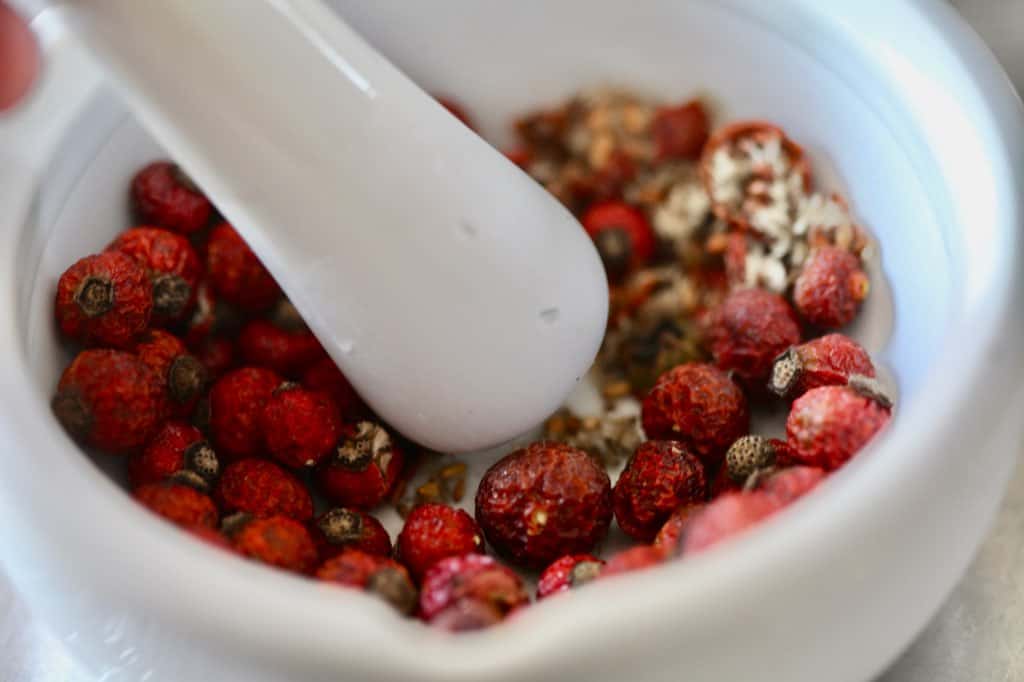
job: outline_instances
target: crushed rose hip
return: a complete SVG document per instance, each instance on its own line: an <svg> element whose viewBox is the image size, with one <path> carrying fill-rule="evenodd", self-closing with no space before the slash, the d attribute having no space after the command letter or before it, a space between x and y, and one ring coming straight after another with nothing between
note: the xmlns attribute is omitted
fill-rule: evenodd
<svg viewBox="0 0 1024 682"><path fill-rule="evenodd" d="M894 412L890 386L859 341L837 332L862 316L880 270L876 245L843 195L815 185L811 158L788 132L766 121L716 121L707 102L695 98L664 102L623 89L585 90L547 109L526 112L515 121L506 156L568 208L594 243L608 274L609 325L588 380L593 398L584 413L570 400L543 424L543 439L504 451L494 462L465 461L415 445L374 414L330 357L248 244L174 162L157 160L138 171L128 188L135 215L104 251L70 264L57 283L52 309L69 360L52 397L53 414L75 440L123 467L134 500L186 532L229 553L384 601L440 631L459 632L495 626L530 603L533 577L538 600L614 575L670 565L737 537L817 489L828 476L860 453L889 424ZM462 104L440 96L437 102L473 129Z"/></svg>

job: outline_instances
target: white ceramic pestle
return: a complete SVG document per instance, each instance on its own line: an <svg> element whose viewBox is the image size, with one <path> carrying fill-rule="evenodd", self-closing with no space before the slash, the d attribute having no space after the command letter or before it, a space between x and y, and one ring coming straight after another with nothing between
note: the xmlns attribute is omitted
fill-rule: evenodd
<svg viewBox="0 0 1024 682"><path fill-rule="evenodd" d="M373 409L408 437L437 450L465 452L501 443L538 423L559 405L591 364L603 334L607 312L606 278L594 247L571 215L525 174L457 120L370 47L319 0L159 0L55 0L51 3L108 71L141 121L209 195L276 277L319 339Z"/></svg>

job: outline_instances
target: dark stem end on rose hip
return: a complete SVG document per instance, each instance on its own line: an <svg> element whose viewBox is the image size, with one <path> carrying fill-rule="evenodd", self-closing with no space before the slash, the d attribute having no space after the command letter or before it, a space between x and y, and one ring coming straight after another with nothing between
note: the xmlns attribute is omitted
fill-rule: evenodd
<svg viewBox="0 0 1024 682"><path fill-rule="evenodd" d="M202 393L208 379L208 374L204 365L195 357L191 355L180 355L173 360L168 370L167 381L168 390L172 400L180 404L188 403Z"/></svg>
<svg viewBox="0 0 1024 682"><path fill-rule="evenodd" d="M891 409L893 405L893 401L887 390L880 381L874 378L859 374L854 374L849 377L847 386L860 395L874 401L882 407L887 409Z"/></svg>
<svg viewBox="0 0 1024 682"><path fill-rule="evenodd" d="M191 297L192 292L189 284L182 277L172 274L162 274L154 278L152 285L153 313L167 317L176 317L183 312Z"/></svg>
<svg viewBox="0 0 1024 682"><path fill-rule="evenodd" d="M247 512L239 511L224 517L221 521L221 532L226 536L231 538L243 529L249 522L253 520L253 515Z"/></svg>
<svg viewBox="0 0 1024 682"><path fill-rule="evenodd" d="M725 460L727 471L731 480L736 483L743 484L756 472L774 466L776 458L776 452L769 439L762 436L750 435L739 438L734 442L727 452Z"/></svg>
<svg viewBox="0 0 1024 682"><path fill-rule="evenodd" d="M390 435L383 427L371 421L362 421L357 424L357 431L354 437L344 439L338 446L332 464L357 472L365 471L372 461L375 465L384 476L392 457L392 447Z"/></svg>
<svg viewBox="0 0 1024 682"><path fill-rule="evenodd" d="M210 488L208 480L195 471L185 468L173 473L168 480L173 483L187 486L205 494L209 493Z"/></svg>
<svg viewBox="0 0 1024 682"><path fill-rule="evenodd" d="M791 347L783 353L774 361L771 371L768 389L774 394L780 397L786 397L797 383L802 372L802 364L795 349Z"/></svg>
<svg viewBox="0 0 1024 682"><path fill-rule="evenodd" d="M322 516L317 525L329 543L339 545L359 540L362 536L363 530L362 518L360 514L351 510L339 507L332 509Z"/></svg>
<svg viewBox="0 0 1024 682"><path fill-rule="evenodd" d="M99 317L112 309L114 305L114 288L112 283L109 279L93 276L89 276L84 279L74 295L74 301L85 316L91 318Z"/></svg>
<svg viewBox="0 0 1024 682"><path fill-rule="evenodd" d="M63 426L75 439L82 440L87 439L94 425L94 416L78 390L59 390L51 402L52 409L58 420Z"/></svg>
<svg viewBox="0 0 1024 682"><path fill-rule="evenodd" d="M377 595L394 606L402 614L410 614L417 603L417 593L406 574L395 568L387 567L377 571L369 577L365 589Z"/></svg>
<svg viewBox="0 0 1024 682"><path fill-rule="evenodd" d="M213 482L219 474L220 469L219 460L214 450L207 440L202 440L191 444L184 450L184 464L186 468L196 473L208 482Z"/></svg>

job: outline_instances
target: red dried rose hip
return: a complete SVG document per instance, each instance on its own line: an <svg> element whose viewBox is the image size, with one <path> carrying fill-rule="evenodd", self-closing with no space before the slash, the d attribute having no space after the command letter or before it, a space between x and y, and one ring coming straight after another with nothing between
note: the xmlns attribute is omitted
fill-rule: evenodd
<svg viewBox="0 0 1024 682"><path fill-rule="evenodd" d="M194 355L203 365L210 380L216 380L238 365L238 355L235 342L231 339L210 337L192 347Z"/></svg>
<svg viewBox="0 0 1024 682"><path fill-rule="evenodd" d="M345 425L332 454L324 459L316 471L316 479L323 493L335 504L363 509L375 506L383 501L394 486L403 465L402 453L387 430L380 424L370 421L362 421L355 424Z"/></svg>
<svg viewBox="0 0 1024 682"><path fill-rule="evenodd" d="M131 183L131 198L140 217L145 221L188 234L199 230L207 224L213 211L212 204L180 169L177 165L166 161L159 161L147 165L136 174Z"/></svg>
<svg viewBox="0 0 1024 682"><path fill-rule="evenodd" d="M336 507L320 515L311 525L311 533L318 547L319 554L322 561L337 555L349 549L356 549L369 554L388 556L393 552L391 542L385 527L374 517L358 510L340 507Z"/></svg>
<svg viewBox="0 0 1024 682"><path fill-rule="evenodd" d="M191 354L180 340L168 332L156 329L152 329L144 333L135 344L134 353L162 379L167 392L172 410L178 417L191 414L197 402L205 391L208 380L207 370L199 360Z"/></svg>
<svg viewBox="0 0 1024 682"><path fill-rule="evenodd" d="M890 412L888 408L848 387L842 386L825 386L810 390L793 403L786 423L787 440L792 456L800 463L832 470L840 467L870 441L890 420Z"/></svg>
<svg viewBox="0 0 1024 682"><path fill-rule="evenodd" d="M796 398L812 388L828 385L845 385L853 375L875 376L875 368L867 352L855 341L841 334L833 333L809 341L789 349L775 360L770 376L768 389L780 397Z"/></svg>
<svg viewBox="0 0 1024 682"><path fill-rule="evenodd" d="M169 482L142 485L134 491L133 495L137 501L155 513L176 524L183 527L201 526L214 529L219 521L217 507L209 496L187 485Z"/></svg>
<svg viewBox="0 0 1024 682"><path fill-rule="evenodd" d="M723 370L732 371L743 380L760 385L768 377L775 359L790 347L799 343L801 339L801 330L790 306L782 297L762 289L741 289L730 294L711 314L708 332L708 340L716 365Z"/></svg>
<svg viewBox="0 0 1024 682"><path fill-rule="evenodd" d="M207 245L207 275L217 295L226 302L249 312L257 312L267 309L280 297L280 287L250 248L229 223L220 223L211 231Z"/></svg>
<svg viewBox="0 0 1024 682"><path fill-rule="evenodd" d="M410 614L417 605L417 592L405 567L390 558L361 551L357 549L347 549L323 563L316 571L315 575L319 580L340 585L364 590L379 597L394 606L400 613Z"/></svg>
<svg viewBox="0 0 1024 682"><path fill-rule="evenodd" d="M717 498L688 522L683 541L683 553L687 554L699 552L724 540L739 534L777 511L781 505L762 491L727 493Z"/></svg>
<svg viewBox="0 0 1024 682"><path fill-rule="evenodd" d="M686 530L691 520L707 506L702 503L685 505L674 511L659 531L654 539L653 546L669 556L676 554L681 550L681 545L685 536Z"/></svg>
<svg viewBox="0 0 1024 682"><path fill-rule="evenodd" d="M709 118L703 104L697 99L678 106L662 107L657 111L651 124L651 132L656 150L656 156L659 160L674 159L682 159L695 160L700 157L701 152L709 136L710 126Z"/></svg>
<svg viewBox="0 0 1024 682"><path fill-rule="evenodd" d="M704 502L707 496L707 483L702 462L687 450L684 444L677 441L648 441L640 445L630 459L615 485L612 494L615 517L620 527L633 538L643 542L651 542L672 512L681 506Z"/></svg>
<svg viewBox="0 0 1024 682"><path fill-rule="evenodd" d="M152 324L163 325L181 320L188 312L196 300L197 288L202 267L197 254L188 240L179 234L155 227L139 226L123 232L107 247L107 251L119 251L137 260L145 269L152 283L152 295L153 301Z"/></svg>
<svg viewBox="0 0 1024 682"><path fill-rule="evenodd" d="M370 417L370 411L344 375L331 358L325 356L308 367L302 376L302 384L308 389L326 392L334 400L343 421L356 421Z"/></svg>
<svg viewBox="0 0 1024 682"><path fill-rule="evenodd" d="M422 618L432 626L452 631L462 631L482 628L498 623L515 610L529 604L529 597L519 576L489 556L472 553L466 555L445 558L433 565L424 577L420 594L419 611Z"/></svg>
<svg viewBox="0 0 1024 682"><path fill-rule="evenodd" d="M616 575L647 569L664 562L666 556L661 549L647 545L638 545L615 554L606 563L599 576L602 579Z"/></svg>
<svg viewBox="0 0 1024 682"><path fill-rule="evenodd" d="M607 271L610 276L617 277L629 270L642 266L653 257L656 242L653 230L641 211L622 201L606 201L592 206L580 219L584 229L594 241Z"/></svg>
<svg viewBox="0 0 1024 682"><path fill-rule="evenodd" d="M471 516L463 510L437 503L427 503L415 507L409 514L397 539L396 556L410 571L417 581L421 580L428 569L439 560L448 557L483 551L483 537L481 531Z"/></svg>
<svg viewBox="0 0 1024 682"><path fill-rule="evenodd" d="M263 409L273 392L282 382L280 376L268 369L245 367L226 374L215 383L210 392L210 429L213 442L218 452L226 461L260 454L265 450L261 422Z"/></svg>
<svg viewBox="0 0 1024 682"><path fill-rule="evenodd" d="M283 328L268 320L258 319L245 324L237 339L239 349L244 360L247 364L265 367L284 375L293 376L325 356L325 351L311 332L304 328L291 330Z"/></svg>
<svg viewBox="0 0 1024 682"><path fill-rule="evenodd" d="M689 447L708 468L716 467L731 444L749 430L749 408L742 390L726 373L707 363L685 363L663 374L642 402L642 424L648 438L666 440L679 440Z"/></svg>
<svg viewBox="0 0 1024 682"><path fill-rule="evenodd" d="M183 422L175 421L167 421L160 429L142 452L132 457L128 463L129 481L133 487L162 482L182 470L188 470L194 472L208 484L212 483L219 475L219 462L215 452L197 428Z"/></svg>
<svg viewBox="0 0 1024 682"><path fill-rule="evenodd" d="M252 518L233 531L232 538L235 547L240 554L268 565L302 574L310 573L315 567L318 559L316 547L309 533L304 525L290 517L278 515L265 518Z"/></svg>
<svg viewBox="0 0 1024 682"><path fill-rule="evenodd" d="M133 258L117 250L86 257L78 261L65 271L59 279L55 303L55 314L61 333L66 337L88 346L106 346L125 349L149 324L153 304L152 286L143 266Z"/></svg>
<svg viewBox="0 0 1024 682"><path fill-rule="evenodd" d="M260 427L263 433L267 449L276 460L287 466L297 468L314 466L332 452L340 433L342 426L336 407L326 394L307 390L295 383L284 382L275 389L265 403L260 420Z"/></svg>
<svg viewBox="0 0 1024 682"><path fill-rule="evenodd" d="M758 489L762 491L782 507L797 500L815 488L828 475L825 471L816 467L796 466L778 471L768 476L758 483Z"/></svg>
<svg viewBox="0 0 1024 682"><path fill-rule="evenodd" d="M541 574L538 580L537 593L537 598L541 599L551 595L578 587L597 578L601 571L605 562L589 554L576 554L564 556L550 564Z"/></svg>
<svg viewBox="0 0 1024 682"><path fill-rule="evenodd" d="M867 297L870 285L868 277L861 267L859 259L848 251L836 247L826 246L812 251L794 285L793 298L797 311L811 325L828 329L840 328L851 322L856 316L861 304Z"/></svg>
<svg viewBox="0 0 1024 682"><path fill-rule="evenodd" d="M476 518L488 541L496 551L522 566L541 568L562 555L589 552L606 535L611 519L611 487L607 473L586 452L561 443L542 441L513 452L496 462L485 474L479 485L476 497Z"/></svg>
<svg viewBox="0 0 1024 682"><path fill-rule="evenodd" d="M242 459L230 464L225 468L215 489L215 496L224 514L242 511L259 518L282 515L304 522L311 520L313 513L312 497L299 479L270 461L259 459Z"/></svg>
<svg viewBox="0 0 1024 682"><path fill-rule="evenodd" d="M72 436L83 443L113 454L127 453L143 446L152 436L166 417L168 410L167 398L160 377L134 355L125 352L112 350L87 350L81 352L63 372L51 407L59 421Z"/></svg>

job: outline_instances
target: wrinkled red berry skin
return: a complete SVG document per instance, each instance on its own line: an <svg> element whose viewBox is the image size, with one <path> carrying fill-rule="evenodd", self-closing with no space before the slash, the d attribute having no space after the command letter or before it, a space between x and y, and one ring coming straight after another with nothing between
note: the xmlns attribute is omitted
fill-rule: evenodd
<svg viewBox="0 0 1024 682"><path fill-rule="evenodd" d="M513 452L496 462L485 474L480 483L476 497L476 518L488 541L496 551L523 566L541 568L560 556L591 551L606 535L611 519L611 487L607 473L585 452L564 444L542 441Z"/></svg>
<svg viewBox="0 0 1024 682"><path fill-rule="evenodd" d="M134 258L120 252L112 251L82 258L65 271L59 279L55 303L55 315L62 335L87 346L104 346L122 349L129 347L132 342L149 324L152 308L152 287L145 270ZM112 301L109 308L104 312L90 316L77 299L84 287L93 279L108 283L112 290Z"/></svg>
<svg viewBox="0 0 1024 682"><path fill-rule="evenodd" d="M695 516L705 508L706 504L690 504L675 510L658 532L653 543L654 547L670 555L679 551L689 523Z"/></svg>
<svg viewBox="0 0 1024 682"><path fill-rule="evenodd" d="M577 565L584 562L604 565L603 561L589 554L577 554L564 556L550 564L541 574L538 580L537 591L537 598L542 599L554 594L568 590L573 587L572 571Z"/></svg>
<svg viewBox="0 0 1024 682"><path fill-rule="evenodd" d="M433 626L455 630L472 629L489 625L499 621L515 610L529 604L529 598L524 585L518 575L489 556L473 553L462 556L444 558L432 566L424 577L420 594L419 610L422 618Z"/></svg>
<svg viewBox="0 0 1024 682"><path fill-rule="evenodd" d="M676 367L661 376L642 402L642 424L647 437L653 439L682 441L708 468L717 467L731 443L749 431L750 414L746 398L738 385L724 372L707 363L687 363Z"/></svg>
<svg viewBox="0 0 1024 682"><path fill-rule="evenodd" d="M855 341L844 335L834 333L810 340L793 348L801 367L799 379L787 395L791 398L795 398L813 388L829 385L845 385L851 376L857 374L875 378L876 370L867 351Z"/></svg>
<svg viewBox="0 0 1024 682"><path fill-rule="evenodd" d="M761 385L768 376L775 359L789 347L801 342L801 330L790 306L782 297L761 289L742 289L733 292L712 312L707 335L711 353L717 366L726 371L731 371L743 380Z"/></svg>
<svg viewBox="0 0 1024 682"><path fill-rule="evenodd" d="M136 500L155 513L180 526L186 527L201 526L214 529L218 522L218 510L212 499L208 496L186 485L170 483L157 483L142 486L136 489L133 494Z"/></svg>
<svg viewBox="0 0 1024 682"><path fill-rule="evenodd" d="M664 551L649 545L638 545L615 554L606 563L599 577L602 579L616 575L646 569L662 563L665 559Z"/></svg>
<svg viewBox="0 0 1024 682"><path fill-rule="evenodd" d="M613 505L615 517L619 525L628 535L642 542L651 542L672 512L681 506L705 501L707 494L707 482L702 462L677 441L647 441L639 446L620 476L613 489Z"/></svg>
<svg viewBox="0 0 1024 682"><path fill-rule="evenodd" d="M217 295L228 303L250 312L259 312L271 306L280 296L280 288L267 270L233 227L227 223L222 223L211 230L207 247L207 275Z"/></svg>
<svg viewBox="0 0 1024 682"><path fill-rule="evenodd" d="M347 422L367 417L370 413L369 409L331 358L325 356L308 367L302 376L302 383L307 389L322 391L328 393L335 403L343 420Z"/></svg>
<svg viewBox="0 0 1024 682"><path fill-rule="evenodd" d="M781 507L776 501L763 492L737 492L724 494L710 503L688 523L683 541L683 553L687 554L699 552L740 533L776 512Z"/></svg>
<svg viewBox="0 0 1024 682"><path fill-rule="evenodd" d="M757 487L781 506L785 506L797 500L815 488L828 475L825 471L817 467L795 466L777 472L764 479Z"/></svg>
<svg viewBox="0 0 1024 682"><path fill-rule="evenodd" d="M483 551L483 534L474 519L465 511L442 504L429 503L417 506L409 514L397 540L396 557L408 567L413 576L420 581L431 566L443 558Z"/></svg>
<svg viewBox="0 0 1024 682"><path fill-rule="evenodd" d="M313 511L312 497L299 479L270 461L259 459L244 459L232 463L225 468L216 486L215 497L225 515L240 511L249 513L256 517L286 516L305 523L312 519Z"/></svg>
<svg viewBox="0 0 1024 682"><path fill-rule="evenodd" d="M314 466L330 453L338 438L342 425L335 406L326 394L306 390L296 384L280 387L268 398L262 412L260 423L267 449L273 458L286 466L296 468Z"/></svg>
<svg viewBox="0 0 1024 682"><path fill-rule="evenodd" d="M316 519L310 526L310 532L318 548L320 560L324 561L338 555L347 550L353 549L373 555L390 556L392 552L392 544L387 531L379 520L367 513L352 509L351 513L360 514L362 529L360 537L354 540L340 543L333 542L327 538L318 525L320 518Z"/></svg>
<svg viewBox="0 0 1024 682"><path fill-rule="evenodd" d="M188 234L197 231L206 225L212 213L212 205L205 196L182 183L174 164L166 161L159 161L147 165L136 174L131 184L131 198L140 218L147 222Z"/></svg>
<svg viewBox="0 0 1024 682"><path fill-rule="evenodd" d="M63 372L53 402L53 409L61 422L75 438L84 443L112 454L128 453L144 446L154 434L168 413L167 398L160 378L147 366L132 354L113 350L87 350L81 352Z"/></svg>
<svg viewBox="0 0 1024 682"><path fill-rule="evenodd" d="M662 108L657 111L651 125L651 132L655 145L657 158L661 160L672 159L680 159L695 160L699 158L710 133L710 124L708 115L702 103L698 100L693 100L682 105Z"/></svg>
<svg viewBox="0 0 1024 682"><path fill-rule="evenodd" d="M160 377L168 394L169 402L174 413L180 416L191 414L197 402L205 390L207 382L205 368L199 360L191 355L181 340L168 332L152 328L140 336L134 347L135 354ZM195 362L199 371L193 375L194 381L187 384L187 391L181 382L174 382L172 371L175 362Z"/></svg>
<svg viewBox="0 0 1024 682"><path fill-rule="evenodd" d="M216 380L237 366L239 359L235 343L232 339L211 337L204 340L192 348L195 356L203 365L206 369L209 379Z"/></svg>
<svg viewBox="0 0 1024 682"><path fill-rule="evenodd" d="M238 337L238 346L244 360L247 364L269 368L280 374L290 376L297 374L317 360L325 357L325 352L313 334L307 329L291 331L280 328L268 320L258 319L250 322L243 327Z"/></svg>
<svg viewBox="0 0 1024 682"><path fill-rule="evenodd" d="M335 464L332 457L325 458L316 470L316 480L325 496L334 504L365 509L371 508L383 502L395 485L404 464L404 454L392 436L390 454L385 459L383 468L371 460L362 470L354 470ZM348 424L342 427L342 440L353 435L353 424Z"/></svg>
<svg viewBox="0 0 1024 682"><path fill-rule="evenodd" d="M320 580L348 587L366 588L372 576L380 570L387 569L398 571L408 581L409 591L414 593L415 589L405 567L396 561L379 554L365 552L358 549L348 548L331 557L319 566L315 572L315 577Z"/></svg>
<svg viewBox="0 0 1024 682"><path fill-rule="evenodd" d="M162 482L178 471L185 467L185 450L193 444L204 440L202 433L191 425L178 421L167 421L160 429L142 452L130 458L128 462L128 470L129 480L133 488Z"/></svg>
<svg viewBox="0 0 1024 682"><path fill-rule="evenodd" d="M810 255L794 285L793 298L797 311L810 324L821 328L832 329L843 327L854 319L869 290L869 279L862 269L858 258L849 252L839 248L830 246L817 249Z"/></svg>
<svg viewBox="0 0 1024 682"><path fill-rule="evenodd" d="M180 285L187 287L187 296L168 309L161 309L155 296L151 322L156 325L163 325L183 319L195 303L202 267L194 248L185 237L161 228L139 226L128 230L119 235L108 247L107 251L119 251L137 260L145 269L155 288L161 278L176 278Z"/></svg>
<svg viewBox="0 0 1024 682"><path fill-rule="evenodd" d="M635 268L647 263L653 256L656 244L654 232L644 214L638 209L625 202L612 200L593 204L580 219L584 229L592 239L605 230L618 229L623 230L628 235L632 254L631 266Z"/></svg>
<svg viewBox="0 0 1024 682"><path fill-rule="evenodd" d="M281 377L269 369L245 367L229 373L218 380L210 390L210 427L212 439L218 454L228 460L261 454L264 450L264 441L260 423L264 407L274 391L282 382Z"/></svg>
<svg viewBox="0 0 1024 682"><path fill-rule="evenodd" d="M308 574L315 568L318 558L316 547L306 527L292 518L280 515L254 519L244 525L235 535L233 539L235 547L240 554L272 566L302 574Z"/></svg>
<svg viewBox="0 0 1024 682"><path fill-rule="evenodd" d="M890 414L888 409L844 386L824 386L807 392L793 403L786 424L788 444L793 457L802 464L819 467L829 471L839 468L862 448L889 422Z"/></svg>

